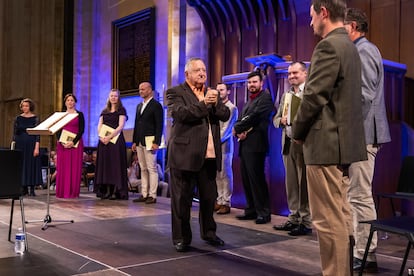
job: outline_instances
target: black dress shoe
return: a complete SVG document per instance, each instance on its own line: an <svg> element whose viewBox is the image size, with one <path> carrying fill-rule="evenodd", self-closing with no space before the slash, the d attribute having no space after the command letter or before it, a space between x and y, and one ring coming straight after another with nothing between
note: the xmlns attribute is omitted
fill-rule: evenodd
<svg viewBox="0 0 414 276"><path fill-rule="evenodd" d="M225 244L224 241L217 236L213 238L211 238L205 239L205 241L209 244L213 246L223 246Z"/></svg>
<svg viewBox="0 0 414 276"><path fill-rule="evenodd" d="M101 199L108 199L112 196L111 195L110 193L105 193L107 194L102 195Z"/></svg>
<svg viewBox="0 0 414 276"><path fill-rule="evenodd" d="M300 225L293 229L289 232L287 233L292 236L297 236L306 235L312 233L312 229L305 226L306 225L301 224Z"/></svg>
<svg viewBox="0 0 414 276"><path fill-rule="evenodd" d="M275 225L274 224L273 229L281 231L291 231L299 226L297 225L299 224L295 224L289 221L286 221L286 222L280 225Z"/></svg>
<svg viewBox="0 0 414 276"><path fill-rule="evenodd" d="M189 245L184 243L185 242L177 242L179 243L175 244L175 248L177 252L185 252L189 250Z"/></svg>
<svg viewBox="0 0 414 276"><path fill-rule="evenodd" d="M240 220L253 220L257 218L257 216L255 215L250 214L250 215L245 214L243 215L237 215L236 218Z"/></svg>
<svg viewBox="0 0 414 276"><path fill-rule="evenodd" d="M140 197L133 200L133 202L146 202L147 201L147 197L143 197L142 194Z"/></svg>
<svg viewBox="0 0 414 276"><path fill-rule="evenodd" d="M363 272L368 273L377 273L378 271L378 269L377 262L372 262L366 261ZM356 271L360 271L360 270L362 266L362 260L354 257L353 260L353 270Z"/></svg>
<svg viewBox="0 0 414 276"><path fill-rule="evenodd" d="M255 221L256 224L265 224L271 221L271 216L269 215L267 216L258 216Z"/></svg>

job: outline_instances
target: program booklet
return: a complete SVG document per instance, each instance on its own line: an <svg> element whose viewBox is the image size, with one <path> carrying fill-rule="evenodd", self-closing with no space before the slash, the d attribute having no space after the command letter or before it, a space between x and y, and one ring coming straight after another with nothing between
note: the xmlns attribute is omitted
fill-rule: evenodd
<svg viewBox="0 0 414 276"><path fill-rule="evenodd" d="M145 136L145 140L146 150L151 150L153 142L154 142L155 138L155 136ZM159 149L164 148L166 148L164 136L162 134L161 139L161 144L159 145Z"/></svg>
<svg viewBox="0 0 414 276"><path fill-rule="evenodd" d="M76 135L76 134L64 129L63 131L62 129L61 135L59 141L60 142L64 144L65 144L70 141L73 141L75 139ZM79 143L79 140L73 147L77 148Z"/></svg>
<svg viewBox="0 0 414 276"><path fill-rule="evenodd" d="M292 124L295 117L301 101L301 98L298 97L291 93L289 93L285 95L283 110L283 116L287 116L287 125L291 125Z"/></svg>
<svg viewBox="0 0 414 276"><path fill-rule="evenodd" d="M102 138L110 135L116 130L112 128L107 125L103 124L100 130L98 135ZM120 134L119 134L115 136L110 140L111 143L116 144L118 138Z"/></svg>

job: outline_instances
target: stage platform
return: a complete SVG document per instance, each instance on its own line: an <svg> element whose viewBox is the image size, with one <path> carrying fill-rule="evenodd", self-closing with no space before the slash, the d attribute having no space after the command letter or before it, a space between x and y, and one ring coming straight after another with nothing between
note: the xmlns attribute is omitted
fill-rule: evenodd
<svg viewBox="0 0 414 276"><path fill-rule="evenodd" d="M42 223L27 223L29 250L22 256L14 254L14 244L7 241L8 228L11 200L0 200L0 275L43 275L181 275L239 275L320 275L319 249L315 234L294 238L283 232L273 230L271 226L284 222L286 218L273 215L271 224L257 225L252 221L239 221L234 217L243 210L233 209L229 215L215 215L218 226L217 235L226 242L225 246L216 248L207 244L199 238L198 215L198 203L193 204L192 220L193 240L190 251L185 253L176 252L171 240L170 207L169 198L158 197L156 205L131 202L138 194L130 195L130 200L102 200L83 188L79 199L56 199L52 191L50 209L52 221L47 230L41 230ZM391 234L388 239L379 241L378 254L379 275L397 275L405 248L405 239ZM36 190L37 197L24 197L26 221L43 219L46 213L46 190ZM12 237L21 223L19 205L16 203ZM406 269L414 267L414 259L410 256ZM71 220L75 223L54 223L53 220Z"/></svg>

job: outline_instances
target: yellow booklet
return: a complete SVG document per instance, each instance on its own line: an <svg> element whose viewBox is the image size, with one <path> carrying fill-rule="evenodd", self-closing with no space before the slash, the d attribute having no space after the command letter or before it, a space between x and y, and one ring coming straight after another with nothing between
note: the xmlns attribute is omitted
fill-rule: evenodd
<svg viewBox="0 0 414 276"><path fill-rule="evenodd" d="M151 150L153 142L154 142L155 138L155 136L145 136L145 140L146 150ZM159 149L164 148L166 147L165 142L164 136L162 136L161 139L161 144L159 145Z"/></svg>
<svg viewBox="0 0 414 276"><path fill-rule="evenodd" d="M60 137L59 142L65 144L70 141L73 141L75 139L76 135L76 134L71 132L64 129L61 134ZM79 143L79 140L73 147L77 148Z"/></svg>
<svg viewBox="0 0 414 276"><path fill-rule="evenodd" d="M290 126L293 122L296 116L299 106L301 102L301 98L297 97L299 96L292 95L291 99L291 103L290 105L289 112L288 123Z"/></svg>
<svg viewBox="0 0 414 276"><path fill-rule="evenodd" d="M291 125L292 124L295 117L301 101L301 98L292 94L293 93L287 93L285 96L283 110L283 117L286 116L287 118L287 125Z"/></svg>
<svg viewBox="0 0 414 276"><path fill-rule="evenodd" d="M98 135L102 138L110 135L116 130L111 127L110 127L107 125L103 124L101 127L101 128ZM115 136L110 140L111 143L116 144L118 138L120 134L119 134Z"/></svg>

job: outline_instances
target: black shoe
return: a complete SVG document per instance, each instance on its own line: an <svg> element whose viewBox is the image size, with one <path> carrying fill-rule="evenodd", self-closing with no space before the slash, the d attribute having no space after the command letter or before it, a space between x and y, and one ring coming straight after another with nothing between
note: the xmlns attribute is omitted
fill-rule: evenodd
<svg viewBox="0 0 414 276"><path fill-rule="evenodd" d="M256 224L265 224L271 221L271 216L269 215L267 216L258 216L255 221Z"/></svg>
<svg viewBox="0 0 414 276"><path fill-rule="evenodd" d="M185 252L189 250L189 245L184 243L185 242L177 242L179 243L175 244L175 248L177 252Z"/></svg>
<svg viewBox="0 0 414 276"><path fill-rule="evenodd" d="M153 204L157 202L156 198L150 197L148 197L145 202L145 204Z"/></svg>
<svg viewBox="0 0 414 276"><path fill-rule="evenodd" d="M377 262L372 262L366 261L363 272L368 273L377 273L378 271L378 269ZM360 270L362 266L362 260L354 257L353 260L353 270L356 271L360 271Z"/></svg>
<svg viewBox="0 0 414 276"><path fill-rule="evenodd" d="M300 225L293 229L289 232L287 233L292 236L297 236L306 235L312 233L312 229L305 226L306 225L301 224Z"/></svg>
<svg viewBox="0 0 414 276"><path fill-rule="evenodd" d="M236 218L240 220L254 220L258 217L255 215L250 214L250 215L245 214L243 215L237 215Z"/></svg>
<svg viewBox="0 0 414 276"><path fill-rule="evenodd" d="M286 222L280 225L274 225L273 228L274 230L285 231L291 231L299 226L297 225L299 224L295 224L289 221L286 221Z"/></svg>
<svg viewBox="0 0 414 276"><path fill-rule="evenodd" d="M142 194L140 197L133 200L133 202L146 202L147 201L147 197L143 197Z"/></svg>
<svg viewBox="0 0 414 276"><path fill-rule="evenodd" d="M223 246L225 244L224 241L217 236L213 238L211 238L205 239L205 241L209 244L213 246Z"/></svg>

